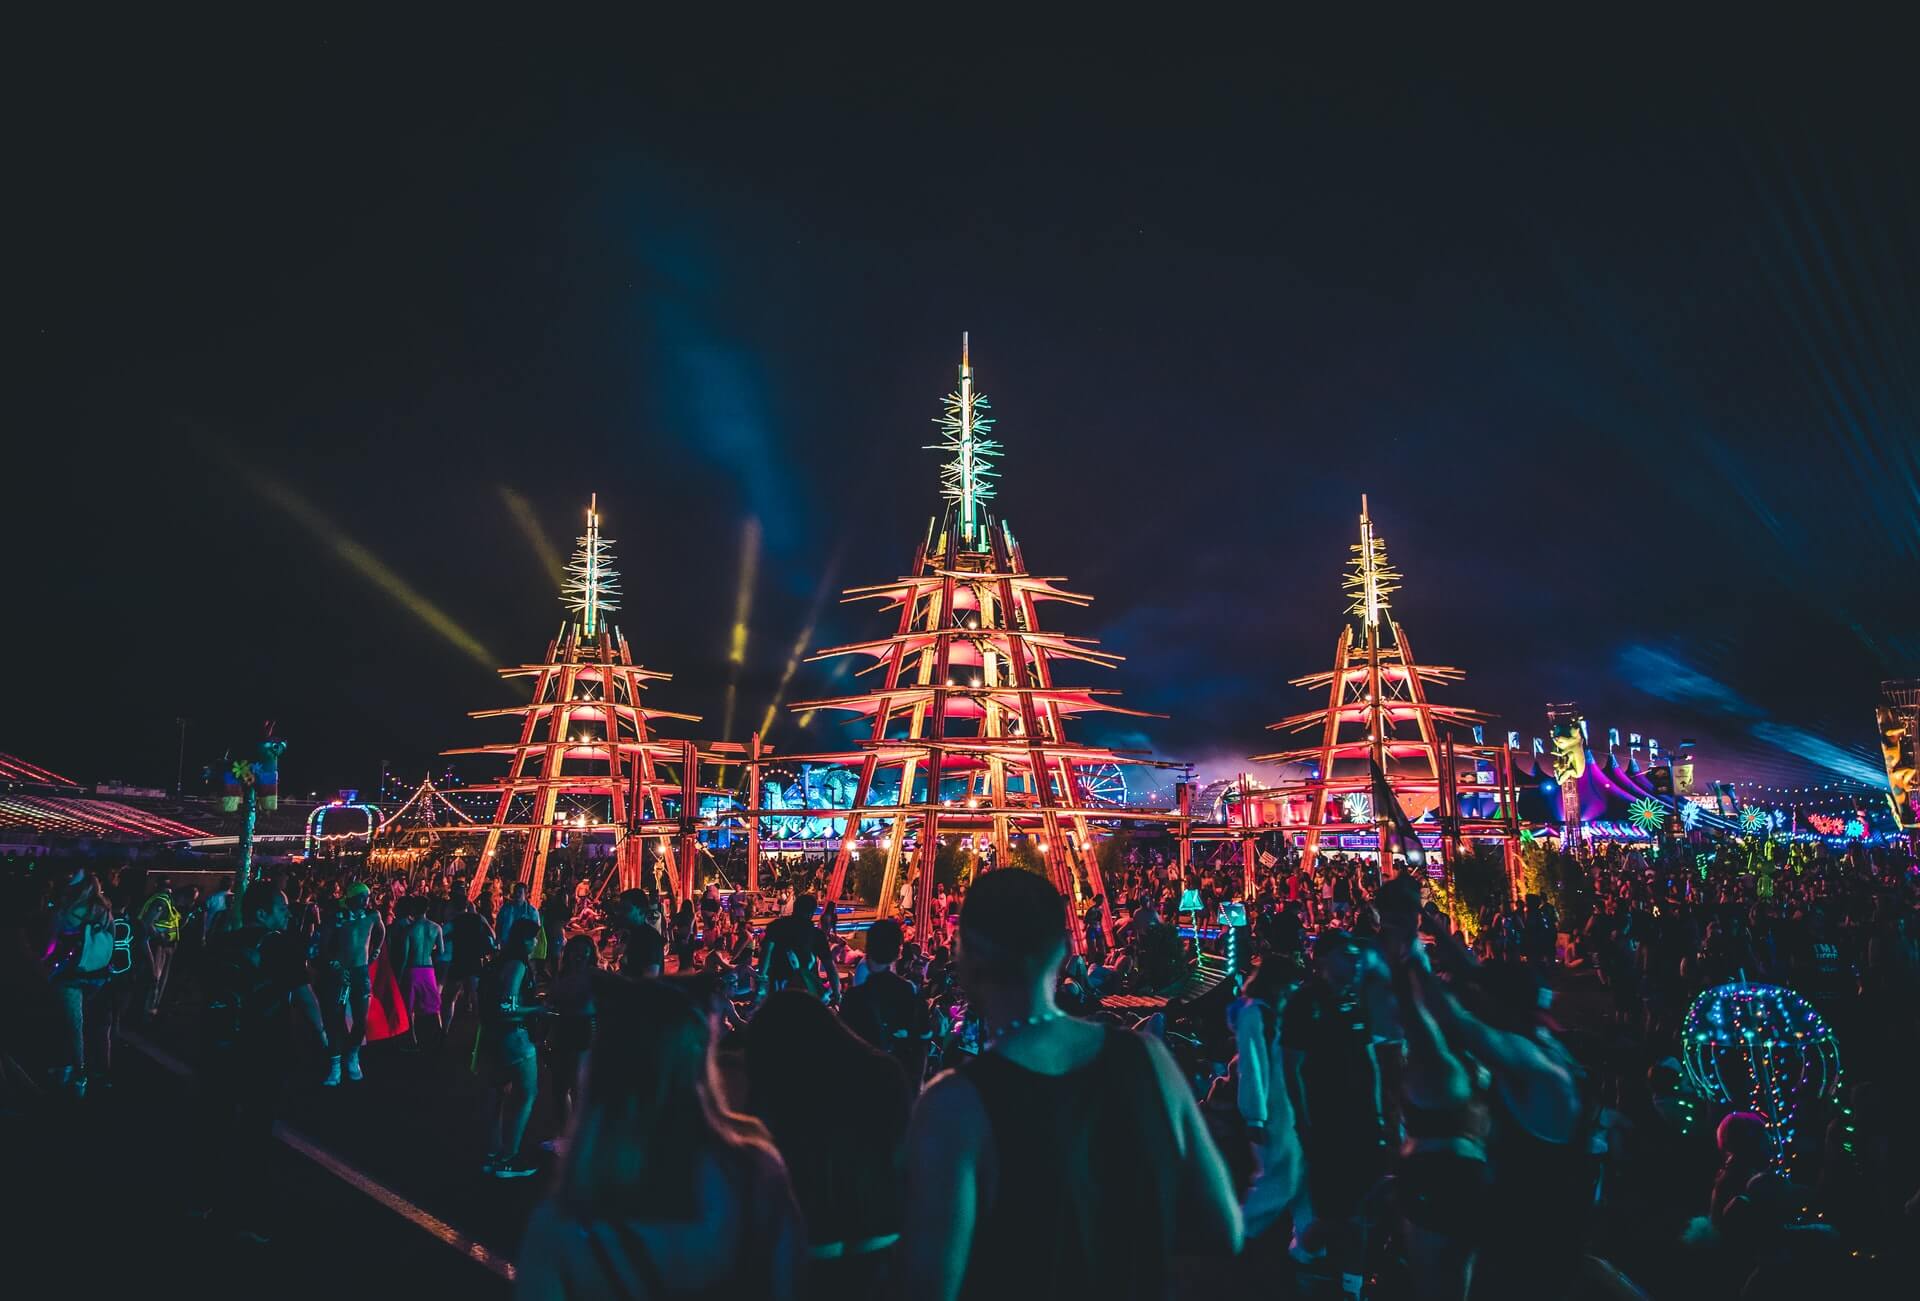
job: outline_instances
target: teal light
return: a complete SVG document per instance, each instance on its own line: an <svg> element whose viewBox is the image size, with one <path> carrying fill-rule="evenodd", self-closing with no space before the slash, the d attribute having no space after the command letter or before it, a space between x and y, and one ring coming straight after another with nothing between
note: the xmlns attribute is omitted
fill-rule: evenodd
<svg viewBox="0 0 1920 1301"><path fill-rule="evenodd" d="M587 511L587 532L578 538L575 555L566 567L561 600L579 621L582 637L595 637L607 616L619 608L619 578L613 567L612 540L601 535L596 493Z"/></svg>
<svg viewBox="0 0 1920 1301"><path fill-rule="evenodd" d="M983 413L991 406L984 394L975 392L967 336L963 333L963 350L957 390L946 398L943 414L935 419L941 439L929 448L949 453L951 457L941 468L941 488L943 497L959 506L962 545L971 550L988 550L987 532L981 525L981 503L995 496L991 481L1000 473L991 465L1002 449L1002 443L988 436L995 419Z"/></svg>

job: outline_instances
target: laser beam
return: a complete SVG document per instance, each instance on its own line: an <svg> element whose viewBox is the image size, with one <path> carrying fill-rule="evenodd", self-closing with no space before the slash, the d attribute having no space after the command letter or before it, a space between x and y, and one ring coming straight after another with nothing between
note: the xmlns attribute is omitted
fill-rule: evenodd
<svg viewBox="0 0 1920 1301"><path fill-rule="evenodd" d="M794 644L772 697L764 713L758 730L765 735L770 728L789 685L806 650L811 643L816 623L815 619L810 619L801 631ZM804 718L801 726L807 725Z"/></svg>
<svg viewBox="0 0 1920 1301"><path fill-rule="evenodd" d="M758 557L761 539L761 526L758 518L750 516L743 524L741 544L741 561L728 658L730 670L723 711L722 740L731 740L737 705L739 676L745 662L749 633L749 623L757 574Z"/></svg>
<svg viewBox="0 0 1920 1301"><path fill-rule="evenodd" d="M764 713L759 730L763 736L768 732L784 699L785 694L813 638L814 633L833 583L845 546L844 538L835 548L814 592L806 622L795 641L774 692ZM814 711L808 711L797 720L802 728L810 726Z"/></svg>
<svg viewBox="0 0 1920 1301"><path fill-rule="evenodd" d="M532 505L525 496L513 488L503 484L498 486L498 492L509 516L525 537L556 587L562 587L566 580L564 563L559 552L542 526Z"/></svg>
<svg viewBox="0 0 1920 1301"><path fill-rule="evenodd" d="M249 469L241 471L254 490L318 540L351 569L355 570L459 651L491 671L501 662L475 637L365 547L343 531L334 522L290 486L264 471Z"/></svg>
<svg viewBox="0 0 1920 1301"><path fill-rule="evenodd" d="M1802 761L1852 779L1877 786L1884 776L1865 753L1844 747L1799 726L1778 721L1769 712L1730 685L1660 649L1638 643L1622 648L1615 659L1622 676L1638 689L1658 698L1738 720L1754 739L1795 756Z"/></svg>

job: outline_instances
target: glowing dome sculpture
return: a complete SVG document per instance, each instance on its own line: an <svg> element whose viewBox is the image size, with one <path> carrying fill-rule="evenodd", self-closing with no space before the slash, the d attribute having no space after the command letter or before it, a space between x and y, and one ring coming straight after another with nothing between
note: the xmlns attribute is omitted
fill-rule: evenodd
<svg viewBox="0 0 1920 1301"><path fill-rule="evenodd" d="M1765 1118L1776 1165L1790 1174L1797 1152L1796 1138L1803 1119L1840 1093L1842 1074L1836 1038L1813 1005L1793 990L1773 985L1731 983L1702 992L1689 1010L1682 1029L1683 1065L1696 1088L1730 1109L1756 1112Z"/></svg>

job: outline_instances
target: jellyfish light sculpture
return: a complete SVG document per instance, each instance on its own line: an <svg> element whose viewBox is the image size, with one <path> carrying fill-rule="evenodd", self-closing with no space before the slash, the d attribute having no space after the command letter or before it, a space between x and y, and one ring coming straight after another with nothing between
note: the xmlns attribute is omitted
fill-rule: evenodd
<svg viewBox="0 0 1920 1301"><path fill-rule="evenodd" d="M1790 1176L1800 1147L1796 1139L1803 1122L1816 1121L1824 1106L1839 1094L1843 1077L1836 1037L1818 1012L1803 996L1788 988L1740 981L1705 990L1693 1003L1682 1027L1683 1067L1696 1088L1728 1109L1753 1111L1765 1117L1775 1166Z"/></svg>

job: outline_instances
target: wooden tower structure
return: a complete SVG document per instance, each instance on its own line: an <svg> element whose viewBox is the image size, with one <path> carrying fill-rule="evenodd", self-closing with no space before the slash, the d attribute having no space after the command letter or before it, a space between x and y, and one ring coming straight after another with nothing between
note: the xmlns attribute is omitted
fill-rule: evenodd
<svg viewBox="0 0 1920 1301"><path fill-rule="evenodd" d="M671 675L636 664L625 636L607 620L618 607L619 589L610 540L602 535L595 495L561 594L569 614L541 661L501 667L502 678L531 680L527 704L471 712L472 718L513 718L518 724L514 740L445 751L447 755L491 755L506 760L507 774L499 782L468 787L499 796L469 889L476 898L490 875L528 883L533 901L541 900L548 860L560 837L611 833L615 839L619 883L623 889L650 883L644 868L644 837L658 836L663 857L670 839L680 842L672 878L677 890L690 890L697 844L698 796L725 793L698 785L702 756L692 742L663 740L655 734L658 721L698 722L698 716L655 709L641 703L644 688ZM496 859L509 835L518 842L518 860L510 871Z"/></svg>
<svg viewBox="0 0 1920 1301"><path fill-rule="evenodd" d="M1462 681L1460 669L1417 662L1404 630L1392 616L1390 598L1400 582L1362 496L1357 542L1343 584L1351 618L1337 637L1332 670L1291 680L1294 686L1326 692L1326 705L1271 724L1270 731L1319 733L1315 744L1253 757L1258 762L1308 767L1308 776L1282 782L1264 795L1284 807L1306 806L1303 865L1309 867L1332 835L1358 851L1349 838L1363 836L1385 871L1397 851L1406 863L1439 877L1467 839L1497 839L1505 844L1510 878L1519 834L1510 756L1505 747L1484 745L1478 732L1488 716L1481 711L1430 702L1428 686ZM1430 812L1440 851L1434 855L1407 838L1411 824Z"/></svg>
<svg viewBox="0 0 1920 1301"><path fill-rule="evenodd" d="M875 601L895 618L889 636L819 650L811 659L856 658L879 681L867 692L796 703L792 709L834 711L857 718L862 734L853 752L787 758L787 762L843 763L858 772L852 807L828 815L845 818L826 896L839 900L862 822L883 822L886 861L879 902L881 916L891 911L903 871L913 883L915 927L924 934L930 919L935 857L943 836L961 835L996 867L1004 865L1015 840L1031 845L1068 901L1104 891L1095 852L1096 823L1123 812L1088 795L1091 774L1149 761L1135 754L1078 743L1068 737L1069 721L1095 711L1151 717L1112 702L1113 691L1063 684L1055 674L1063 665L1109 668L1122 660L1090 639L1043 630L1039 613L1046 602L1085 607L1092 598L1063 588L1061 579L1031 572L1011 528L988 512L999 449L985 396L977 392L964 334L957 388L946 398L935 449L949 454L940 479L945 510L930 521L909 572L891 582L847 589L843 601ZM1168 813L1125 810L1127 820L1175 820ZM1077 906L1070 925L1075 952L1085 948ZM895 793L887 803L875 801L881 787Z"/></svg>

